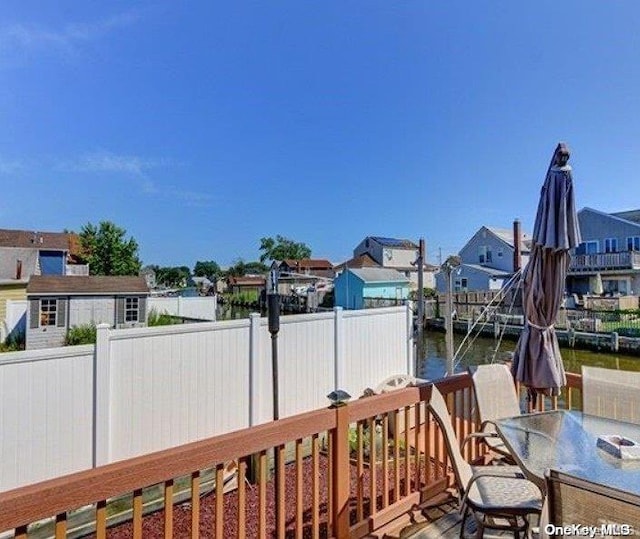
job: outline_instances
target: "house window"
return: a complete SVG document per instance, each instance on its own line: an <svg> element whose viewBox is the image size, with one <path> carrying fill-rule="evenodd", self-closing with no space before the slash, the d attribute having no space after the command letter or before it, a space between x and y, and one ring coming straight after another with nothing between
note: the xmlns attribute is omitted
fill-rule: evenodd
<svg viewBox="0 0 640 539"><path fill-rule="evenodd" d="M125 299L125 322L138 322L139 318L139 298L135 297L129 297Z"/></svg>
<svg viewBox="0 0 640 539"><path fill-rule="evenodd" d="M466 278L461 278L461 288L463 291L467 291L468 285L468 279Z"/></svg>
<svg viewBox="0 0 640 539"><path fill-rule="evenodd" d="M640 251L640 236L635 236L631 237L627 237L627 250L632 251Z"/></svg>
<svg viewBox="0 0 640 539"><path fill-rule="evenodd" d="M596 240L592 241L589 241L585 242L586 253L587 255L592 254L597 254L599 251L599 242Z"/></svg>
<svg viewBox="0 0 640 539"><path fill-rule="evenodd" d="M479 246L479 262L480 264L491 263L492 261L492 250L491 252L490 246Z"/></svg>
<svg viewBox="0 0 640 539"><path fill-rule="evenodd" d="M497 251L497 255L499 259L500 258L503 256L503 248L501 247L499 247Z"/></svg>
<svg viewBox="0 0 640 539"><path fill-rule="evenodd" d="M40 299L40 326L55 326L57 321L57 299Z"/></svg>
<svg viewBox="0 0 640 539"><path fill-rule="evenodd" d="M617 238L606 238L605 241L605 253L614 253L618 251L618 249Z"/></svg>

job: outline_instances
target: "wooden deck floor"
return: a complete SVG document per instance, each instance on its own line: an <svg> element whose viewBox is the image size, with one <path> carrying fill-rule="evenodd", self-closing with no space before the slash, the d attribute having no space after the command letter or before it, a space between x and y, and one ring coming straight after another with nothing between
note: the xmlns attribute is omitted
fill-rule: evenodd
<svg viewBox="0 0 640 539"><path fill-rule="evenodd" d="M431 502L420 510L417 509L410 514L406 515L369 537L379 539L420 539L459 538L462 517L458 510L457 504L450 494L444 494ZM495 539L505 537L513 537L513 533L490 530L485 530L484 539ZM467 521L464 538L469 539L476 537L476 529L471 516Z"/></svg>

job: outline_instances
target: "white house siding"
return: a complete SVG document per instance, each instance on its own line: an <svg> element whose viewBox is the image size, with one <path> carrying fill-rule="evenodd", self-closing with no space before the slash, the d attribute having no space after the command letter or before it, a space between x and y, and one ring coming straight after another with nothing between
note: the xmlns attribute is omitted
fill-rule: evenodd
<svg viewBox="0 0 640 539"><path fill-rule="evenodd" d="M69 327L90 324L96 324L105 323L114 326L115 322L115 299L112 297L90 296L84 297L70 298L69 307Z"/></svg>
<svg viewBox="0 0 640 539"><path fill-rule="evenodd" d="M93 391L93 376L94 346L78 346L61 349L8 353L0 354L0 492L9 489L92 467Z"/></svg>

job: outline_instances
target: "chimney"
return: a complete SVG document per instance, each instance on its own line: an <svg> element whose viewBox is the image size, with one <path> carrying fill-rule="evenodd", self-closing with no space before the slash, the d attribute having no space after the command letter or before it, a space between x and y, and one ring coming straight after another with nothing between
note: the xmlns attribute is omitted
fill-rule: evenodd
<svg viewBox="0 0 640 539"><path fill-rule="evenodd" d="M16 280L20 280L22 276L22 260L17 260L16 263Z"/></svg>
<svg viewBox="0 0 640 539"><path fill-rule="evenodd" d="M516 272L520 270L522 265L521 248L521 224L519 219L515 219L513 223L514 252L513 257L513 271Z"/></svg>

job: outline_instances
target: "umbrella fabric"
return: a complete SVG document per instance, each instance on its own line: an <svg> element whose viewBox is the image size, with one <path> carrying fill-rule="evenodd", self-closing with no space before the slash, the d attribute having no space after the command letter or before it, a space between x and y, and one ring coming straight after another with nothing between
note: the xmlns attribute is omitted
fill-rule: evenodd
<svg viewBox="0 0 640 539"><path fill-rule="evenodd" d="M566 378L556 335L553 325L561 305L570 258L569 249L573 248L581 241L575 206L571 168L565 163L569 152L563 144L559 144L551 161L541 193L532 240L531 255L523 276L523 305L526 322L515 350L512 369L515 378L535 392L557 395L566 382Z"/></svg>

